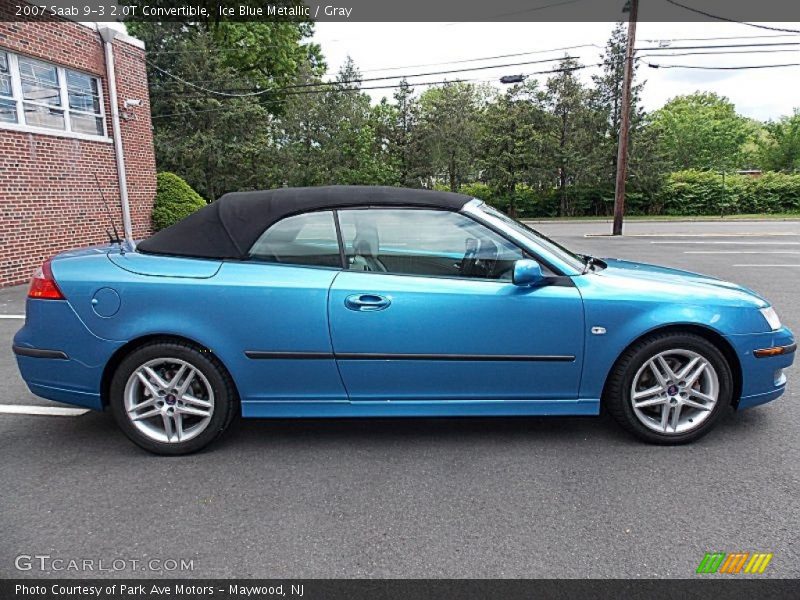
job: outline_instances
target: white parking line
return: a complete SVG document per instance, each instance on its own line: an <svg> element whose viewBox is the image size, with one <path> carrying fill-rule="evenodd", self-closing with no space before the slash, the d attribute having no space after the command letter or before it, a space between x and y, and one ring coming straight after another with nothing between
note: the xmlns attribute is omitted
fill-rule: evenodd
<svg viewBox="0 0 800 600"><path fill-rule="evenodd" d="M786 267L795 268L800 267L800 264L734 264L733 267Z"/></svg>
<svg viewBox="0 0 800 600"><path fill-rule="evenodd" d="M789 236L798 236L800 233L796 232L741 232L739 233L654 233L626 234L616 237L629 238L648 238L652 237L657 238L695 238L736 237L766 237ZM587 233L583 237L613 237L609 234L597 234Z"/></svg>
<svg viewBox="0 0 800 600"><path fill-rule="evenodd" d="M714 254L764 254L779 255L777 254L785 255L789 254L794 255L800 254L800 251L684 251L683 254L707 254L705 255Z"/></svg>
<svg viewBox="0 0 800 600"><path fill-rule="evenodd" d="M752 245L759 246L774 245L778 246L793 245L800 245L800 242L786 241L761 241L757 242L747 241L651 241L650 244L668 245L666 244L677 245L688 245L692 244L697 245Z"/></svg>
<svg viewBox="0 0 800 600"><path fill-rule="evenodd" d="M89 409L42 406L24 405L10 405L0 404L0 414L17 414L26 415L49 416L80 416L88 412Z"/></svg>
<svg viewBox="0 0 800 600"><path fill-rule="evenodd" d="M25 315L0 315L0 319L25 319Z"/></svg>

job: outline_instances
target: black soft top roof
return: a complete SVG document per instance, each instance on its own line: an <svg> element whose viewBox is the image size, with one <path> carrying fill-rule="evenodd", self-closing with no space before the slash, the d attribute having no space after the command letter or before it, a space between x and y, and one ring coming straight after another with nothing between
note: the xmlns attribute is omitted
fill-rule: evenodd
<svg viewBox="0 0 800 600"><path fill-rule="evenodd" d="M255 242L269 226L287 216L316 210L365 206L409 206L459 210L473 198L459 194L426 190L376 186L324 186L326 187L285 188L263 191L229 193L177 223L160 231L138 244L138 250L145 253L204 258L231 259L244 259Z"/></svg>

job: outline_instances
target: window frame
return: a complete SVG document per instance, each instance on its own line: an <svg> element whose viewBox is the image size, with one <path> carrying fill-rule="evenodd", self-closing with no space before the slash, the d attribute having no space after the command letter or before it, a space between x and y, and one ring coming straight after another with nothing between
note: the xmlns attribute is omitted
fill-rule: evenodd
<svg viewBox="0 0 800 600"><path fill-rule="evenodd" d="M321 212L332 212L339 249L340 263L337 267L318 265L294 264L265 261L249 255L244 261L265 265L281 267L304 268L345 271L350 271L347 263L346 250L340 222L339 211L346 210L418 210L448 212L460 215L487 229L519 249L523 256L535 260L553 275L544 275L548 283L559 285L573 285L571 277L546 258L522 244L500 228L478 218L469 212L462 210L454 210L432 206L396 205L359 205L349 206L345 204L334 207L327 207L287 214L260 233L259 238L272 228L289 218ZM467 277L456 275L432 275L405 273L358 271L360 274L468 281L491 282L504 285L513 283L509 281L480 277Z"/></svg>
<svg viewBox="0 0 800 600"><path fill-rule="evenodd" d="M1 47L0 52L6 54L11 82L11 97L3 96L3 100L9 100L15 104L17 122L0 121L0 129L54 136L109 143L113 142L108 134L108 127L102 78L90 73L78 69L68 68L40 58L16 53ZM56 106L23 98L22 78L19 68L19 58L40 62L56 69L57 74L60 105ZM68 71L89 77L97 83L99 113L87 112L69 107L69 89L67 79ZM61 111L63 115L64 129L58 129L28 124L25 115L25 104ZM73 130L71 116L73 114L101 119L103 130L102 134L92 134Z"/></svg>
<svg viewBox="0 0 800 600"><path fill-rule="evenodd" d="M270 225L261 232L256 240L248 250L248 255L245 261L260 264L274 266L296 268L307 268L339 271L344 270L344 250L342 244L342 238L339 227L338 217L335 208L325 207L317 209L288 214L284 216ZM330 213L332 217L338 250L339 266L317 265L298 263L277 262L264 259L252 254L252 249L258 241L272 229L289 219L306 215L318 214L319 213Z"/></svg>
<svg viewBox="0 0 800 600"><path fill-rule="evenodd" d="M342 270L350 271L347 261L344 241L339 223L338 210L397 210L420 211L434 211L452 213L463 217L484 228L505 240L514 247L519 250L524 258L530 257L539 260L527 249L501 231L475 218L462 210L454 210L432 206L397 205L398 206L382 205L378 206L372 205L364 205L362 206L343 206L336 210L337 227L340 240L340 246L342 254ZM434 275L410 273L378 272L374 271L356 271L360 273L376 275L404 277L413 277L431 279L490 282L501 284L512 284L511 280L503 280L494 278L456 275Z"/></svg>

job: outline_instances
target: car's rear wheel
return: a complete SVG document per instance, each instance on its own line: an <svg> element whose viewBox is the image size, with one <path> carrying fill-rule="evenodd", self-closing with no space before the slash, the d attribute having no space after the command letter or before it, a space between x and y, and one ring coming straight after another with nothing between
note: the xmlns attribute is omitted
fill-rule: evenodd
<svg viewBox="0 0 800 600"><path fill-rule="evenodd" d="M155 342L139 347L123 359L115 372L110 385L110 407L119 426L129 438L144 449L158 454L175 455L191 453L207 445L225 431L233 418L238 404L233 384L226 370L213 356L188 344L177 342Z"/></svg>
<svg viewBox="0 0 800 600"><path fill-rule="evenodd" d="M694 441L709 431L731 403L733 392L733 378L730 366L722 352L707 339L692 333L664 333L651 336L635 344L619 358L606 388L604 401L610 413L624 427L645 441L664 444L678 444Z"/></svg>

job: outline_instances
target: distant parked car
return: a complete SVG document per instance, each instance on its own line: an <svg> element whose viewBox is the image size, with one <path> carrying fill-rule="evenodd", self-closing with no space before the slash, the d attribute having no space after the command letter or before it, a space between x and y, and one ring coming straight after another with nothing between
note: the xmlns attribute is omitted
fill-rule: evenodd
<svg viewBox="0 0 800 600"><path fill-rule="evenodd" d="M33 394L98 410L111 409L122 430L137 444L155 453L180 454L201 449L225 430L234 417L370 417L542 415L597 415L603 404L621 425L647 442L671 444L689 442L706 433L730 406L741 409L771 401L784 393L786 378L782 370L793 363L796 341L767 302L742 286L687 272L626 261L578 255L476 199L456 194L382 187L319 187L229 194L129 250L119 244L69 251L47 261L31 282L25 325L13 339L20 370Z"/></svg>

